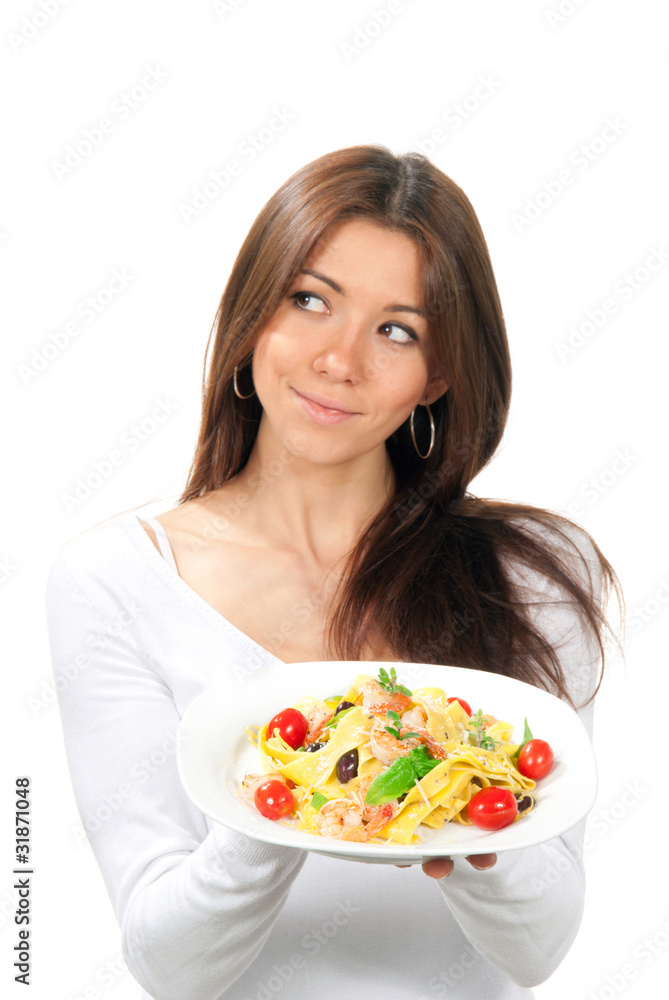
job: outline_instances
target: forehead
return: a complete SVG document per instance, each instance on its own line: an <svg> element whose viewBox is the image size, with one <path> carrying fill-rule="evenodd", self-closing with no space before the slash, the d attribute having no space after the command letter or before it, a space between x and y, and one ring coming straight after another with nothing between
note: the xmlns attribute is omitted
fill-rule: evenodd
<svg viewBox="0 0 669 1000"><path fill-rule="evenodd" d="M422 295L421 278L421 260L418 246L407 234L364 219L346 219L332 225L325 233L304 266L317 269L338 282L347 294L364 288L369 291L376 290L387 295L389 287L395 297L401 290L407 296L411 296L417 304Z"/></svg>

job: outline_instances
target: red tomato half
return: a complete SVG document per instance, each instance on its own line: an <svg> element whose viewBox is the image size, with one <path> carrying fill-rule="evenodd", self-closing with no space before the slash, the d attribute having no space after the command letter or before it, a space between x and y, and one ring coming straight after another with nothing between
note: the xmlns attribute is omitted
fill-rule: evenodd
<svg viewBox="0 0 669 1000"><path fill-rule="evenodd" d="M473 824L485 830L498 830L511 824L514 820L518 812L518 806L516 798L509 789L490 786L479 790L470 800L467 806L467 816Z"/></svg>
<svg viewBox="0 0 669 1000"><path fill-rule="evenodd" d="M447 704L450 704L454 702L458 702L470 718L473 713L470 706L467 701L461 698L455 697L451 697L447 699Z"/></svg>
<svg viewBox="0 0 669 1000"><path fill-rule="evenodd" d="M307 718L296 708L287 708L273 717L267 727L267 739L271 738L274 734L274 730L278 729L280 737L293 749L297 749L303 742L307 732L308 726Z"/></svg>
<svg viewBox="0 0 669 1000"><path fill-rule="evenodd" d="M270 779L257 786L254 796L255 805L259 812L268 819L276 820L292 812L294 807L294 800L292 792L285 783L277 779Z"/></svg>
<svg viewBox="0 0 669 1000"><path fill-rule="evenodd" d="M551 769L554 761L554 752L548 743L540 739L532 739L523 746L518 755L517 767L521 774L533 780L539 780L547 775Z"/></svg>

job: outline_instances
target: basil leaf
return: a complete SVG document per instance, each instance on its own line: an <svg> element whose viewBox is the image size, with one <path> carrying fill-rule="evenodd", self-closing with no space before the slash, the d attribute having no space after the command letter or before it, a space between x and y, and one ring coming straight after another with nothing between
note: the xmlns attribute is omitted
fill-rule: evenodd
<svg viewBox="0 0 669 1000"><path fill-rule="evenodd" d="M321 794L322 793L315 792L312 797L310 804L315 810L319 810L322 805L329 801L327 797Z"/></svg>
<svg viewBox="0 0 669 1000"><path fill-rule="evenodd" d="M393 800L411 789L414 783L414 769L410 761L405 757L400 757L384 771L377 775L370 785L364 801L371 805L381 805Z"/></svg>
<svg viewBox="0 0 669 1000"><path fill-rule="evenodd" d="M399 758L384 771L379 774L372 782L367 793L365 800L369 805L381 805L396 798L413 788L415 780L420 780L435 767L439 764L439 760L432 758L425 747L421 746L411 750L407 756Z"/></svg>
<svg viewBox="0 0 669 1000"><path fill-rule="evenodd" d="M435 767L439 764L439 760L432 758L425 747L421 746L413 749L407 757L412 766L416 779L420 780Z"/></svg>
<svg viewBox="0 0 669 1000"><path fill-rule="evenodd" d="M523 739L512 759L517 761L519 753L524 748L525 744L533 739L533 735L529 726L528 723L527 717L525 717L524 724L524 732Z"/></svg>

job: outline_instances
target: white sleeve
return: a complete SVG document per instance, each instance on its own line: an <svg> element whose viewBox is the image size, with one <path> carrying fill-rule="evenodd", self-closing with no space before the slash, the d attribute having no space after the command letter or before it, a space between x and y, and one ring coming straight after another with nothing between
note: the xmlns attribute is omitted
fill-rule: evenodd
<svg viewBox="0 0 669 1000"><path fill-rule="evenodd" d="M155 1000L217 1000L246 969L262 949L305 857L304 852L261 843L208 822L184 794L176 766L176 734L180 720L170 691L130 631L107 627L104 642L86 642L110 620L72 574L61 552L52 565L46 588L47 624L66 749L77 804L121 927L124 957L133 976Z"/></svg>
<svg viewBox="0 0 669 1000"><path fill-rule="evenodd" d="M522 987L534 987L545 981L564 959L576 936L583 914L585 887L583 844L586 820L561 836L532 848L501 853L494 868L478 872L463 859L457 859L451 875L437 882L451 911L471 945L486 959ZM569 690L577 705L582 705L597 686L599 650L594 640L587 636L576 612L564 600L555 587L534 573L523 572L521 577L528 585L527 597L537 602L530 613L550 641L559 645L559 656ZM601 574L591 546L584 538L579 546L587 561L590 580L583 574L583 581L591 587L596 600L601 600ZM577 712L592 739L593 704Z"/></svg>

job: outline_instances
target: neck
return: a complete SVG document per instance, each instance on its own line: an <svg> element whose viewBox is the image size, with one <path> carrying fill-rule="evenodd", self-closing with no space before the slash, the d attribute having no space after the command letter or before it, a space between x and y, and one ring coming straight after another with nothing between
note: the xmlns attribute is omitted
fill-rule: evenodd
<svg viewBox="0 0 669 1000"><path fill-rule="evenodd" d="M395 475L385 445L353 460L336 464L317 463L279 447L265 437L258 435L248 462L233 480L237 497L244 493L251 499L244 504L245 525L258 536L267 538L269 545L285 547L299 552L304 558L321 565L329 565L354 546L361 534L395 490Z"/></svg>

